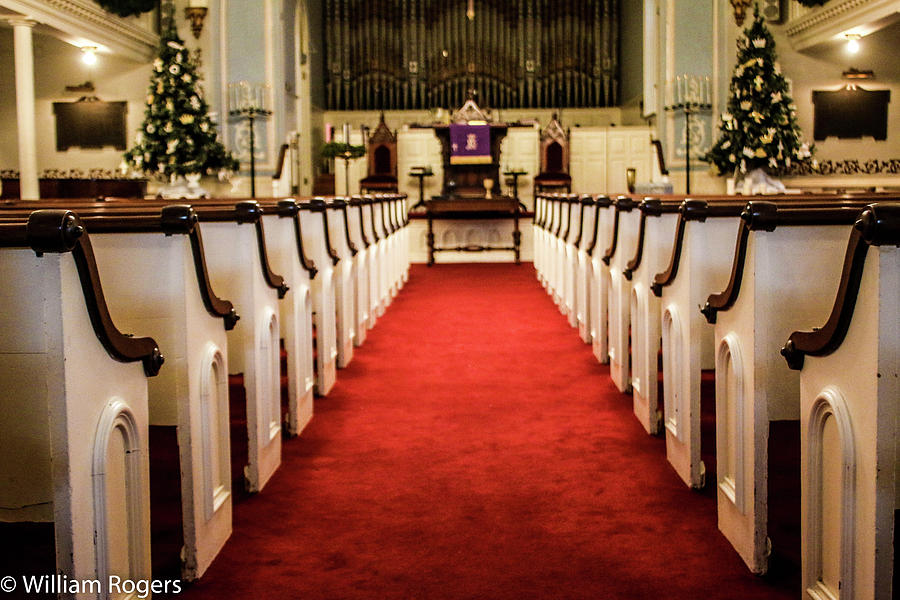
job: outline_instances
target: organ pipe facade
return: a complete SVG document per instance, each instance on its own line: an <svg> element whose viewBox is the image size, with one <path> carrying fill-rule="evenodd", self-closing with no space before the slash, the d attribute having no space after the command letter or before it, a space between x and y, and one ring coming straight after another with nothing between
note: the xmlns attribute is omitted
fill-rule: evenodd
<svg viewBox="0 0 900 600"><path fill-rule="evenodd" d="M329 110L365 110L457 108L466 100L469 90L476 91L479 104L496 108L607 107L618 103L618 0L324 0L324 24L326 47L326 95Z"/></svg>

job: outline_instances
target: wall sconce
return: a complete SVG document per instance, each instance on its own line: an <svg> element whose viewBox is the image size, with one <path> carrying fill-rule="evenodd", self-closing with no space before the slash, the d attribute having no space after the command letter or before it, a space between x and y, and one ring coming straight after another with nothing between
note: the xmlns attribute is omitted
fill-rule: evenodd
<svg viewBox="0 0 900 600"><path fill-rule="evenodd" d="M857 54L860 48L859 41L862 35L858 34L846 34L845 36L847 40L847 51L852 54Z"/></svg>
<svg viewBox="0 0 900 600"><path fill-rule="evenodd" d="M83 63L89 66L95 65L97 61L96 50L97 52L97 47L93 46L84 46L80 48L82 55L82 59Z"/></svg>
<svg viewBox="0 0 900 600"><path fill-rule="evenodd" d="M742 26L745 20L747 10L751 4L751 0L730 0L732 6L734 10L735 21L738 26Z"/></svg>
<svg viewBox="0 0 900 600"><path fill-rule="evenodd" d="M208 0L189 0L188 4L185 8L185 18L190 21L190 26L195 39L199 39L203 26L203 22L208 10Z"/></svg>

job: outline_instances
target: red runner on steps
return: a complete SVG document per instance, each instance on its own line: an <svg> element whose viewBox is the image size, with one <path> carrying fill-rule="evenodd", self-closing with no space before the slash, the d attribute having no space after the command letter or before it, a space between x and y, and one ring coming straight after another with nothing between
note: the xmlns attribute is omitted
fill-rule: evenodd
<svg viewBox="0 0 900 600"><path fill-rule="evenodd" d="M283 464L262 492L235 507L234 535L206 575L180 598L424 599L641 598L691 599L794 598L798 595L752 575L717 529L714 499L687 489L667 464L663 439L647 436L634 417L630 397L617 393L604 368L561 316L527 265L469 264L413 268L410 281L368 337L327 398L316 399L315 418L300 438L285 442Z"/></svg>

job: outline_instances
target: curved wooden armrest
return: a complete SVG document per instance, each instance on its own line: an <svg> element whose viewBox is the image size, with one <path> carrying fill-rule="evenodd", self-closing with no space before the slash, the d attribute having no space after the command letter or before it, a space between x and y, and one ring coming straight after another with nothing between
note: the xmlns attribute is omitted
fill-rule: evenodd
<svg viewBox="0 0 900 600"><path fill-rule="evenodd" d="M627 264L623 271L623 275L626 280L632 281L633 273L640 265L642 261L646 224L646 220L648 215L648 211L642 210L639 223L639 229L637 242L634 256ZM659 204L658 200L654 201ZM644 202L649 202L645 200Z"/></svg>
<svg viewBox="0 0 900 600"><path fill-rule="evenodd" d="M307 271L310 280L314 279L318 271L313 261L306 255L303 243L303 239L301 222L299 214L300 210L304 208L302 204L292 200L283 200L279 202L279 215L292 218L293 222L295 237L299 260L303 269ZM307 203L306 208L309 208Z"/></svg>
<svg viewBox="0 0 900 600"><path fill-rule="evenodd" d="M599 236L599 224L601 208L607 208L612 205L612 200L606 196L597 196L593 202L595 206L593 230L593 235L591 243L587 250L588 256L593 256Z"/></svg>
<svg viewBox="0 0 900 600"><path fill-rule="evenodd" d="M726 288L723 292L709 296L705 305L701 310L708 323L715 324L718 312L730 309L734 304L739 296L744 269L747 243L751 231L760 231L773 232L779 225L792 226L837 225L854 223L862 210L861 206L812 205L807 206L795 205L780 206L772 201L749 201L741 214L741 223L738 233L731 276Z"/></svg>
<svg viewBox="0 0 900 600"><path fill-rule="evenodd" d="M372 234L374 242L373 243L377 244L381 239L378 233L376 225L375 212L374 206L375 200L370 196L366 198L366 202L369 206L371 229Z"/></svg>
<svg viewBox="0 0 900 600"><path fill-rule="evenodd" d="M311 206L311 210L322 213L322 218L325 244L327 253L332 261L333 265L337 265L340 261L340 258L336 251L331 244L328 222L328 216L327 205L324 199L320 198L315 198L310 202Z"/></svg>
<svg viewBox="0 0 900 600"><path fill-rule="evenodd" d="M828 356L839 348L845 338L852 320L862 278L869 246L900 245L900 204L879 204L870 205L860 216L851 232L844 260L840 282L830 316L823 327L812 331L794 331L780 351L791 370L801 370L806 356Z"/></svg>
<svg viewBox="0 0 900 600"><path fill-rule="evenodd" d="M554 198L556 209L555 213L556 219L556 227L553 233L554 237L561 238L560 234L562 229L563 219L562 219L564 200L558 197Z"/></svg>
<svg viewBox="0 0 900 600"><path fill-rule="evenodd" d="M357 247L351 238L349 222L348 202L344 202L341 208L343 215L345 238L346 243L352 256L356 256L359 251Z"/></svg>
<svg viewBox="0 0 900 600"><path fill-rule="evenodd" d="M279 300L284 298L289 288L282 276L275 273L272 269L268 258L261 208L258 202L252 201L242 201L235 205L236 220L239 224L250 223L254 224L257 240L261 269L267 285L271 288L277 290Z"/></svg>
<svg viewBox="0 0 900 600"><path fill-rule="evenodd" d="M613 229L613 233L610 246L606 250L601 259L608 267L617 250L619 233L620 212L630 212L636 205L631 198L624 196L619 196L614 203L615 205Z"/></svg>
<svg viewBox="0 0 900 600"><path fill-rule="evenodd" d="M34 211L29 218L25 230L24 241L40 256L46 252L57 253L72 252L81 285L90 322L97 338L112 358L121 362L132 362L141 361L145 375L149 377L157 375L165 360L156 343L151 337L137 338L121 333L113 322L107 306L90 240L80 219L72 211L51 209Z"/></svg>
<svg viewBox="0 0 900 600"><path fill-rule="evenodd" d="M585 194L580 197L582 198L576 198L576 202L579 206L579 225L577 237L573 242L573 244L577 249L581 246L584 230L585 207L593 205L593 200L590 195Z"/></svg>
<svg viewBox="0 0 900 600"><path fill-rule="evenodd" d="M365 249L369 249L370 243L366 235L364 224L364 203L363 199L357 196L353 196L350 201L350 205L358 208L361 240Z"/></svg>

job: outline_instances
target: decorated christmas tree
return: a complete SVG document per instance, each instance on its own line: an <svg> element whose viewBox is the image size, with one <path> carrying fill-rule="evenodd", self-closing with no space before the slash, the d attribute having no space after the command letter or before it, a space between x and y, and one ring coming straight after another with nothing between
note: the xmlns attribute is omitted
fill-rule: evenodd
<svg viewBox="0 0 900 600"><path fill-rule="evenodd" d="M148 174L161 174L167 177L221 171L232 171L238 169L238 163L218 140L216 125L209 116L207 103L204 99L197 67L197 58L190 53L176 33L170 11L164 25L159 54L155 59L146 101L145 120L136 137L136 145L126 152L125 158L135 169Z"/></svg>
<svg viewBox="0 0 900 600"><path fill-rule="evenodd" d="M757 168L774 175L782 174L795 165L810 159L810 149L803 143L795 112L796 108L789 94L788 84L778 65L773 37L764 22L757 4L753 22L738 41L737 65L732 76L726 112L722 114L719 126L720 136L704 158L725 175L736 174L740 177Z"/></svg>

